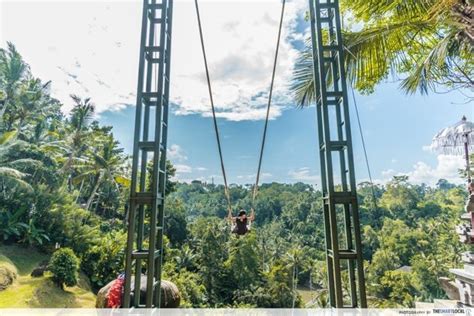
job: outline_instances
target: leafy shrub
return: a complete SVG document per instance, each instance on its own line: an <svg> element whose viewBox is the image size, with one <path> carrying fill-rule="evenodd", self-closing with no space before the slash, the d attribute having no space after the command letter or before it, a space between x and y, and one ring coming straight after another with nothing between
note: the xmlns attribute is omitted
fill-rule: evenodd
<svg viewBox="0 0 474 316"><path fill-rule="evenodd" d="M59 243L62 247L70 247L81 259L85 252L95 244L99 243L99 238L100 234L98 217L90 212L83 209L74 204L71 200L71 196L63 192L59 192L58 195L63 195L52 205L50 210L44 212L38 220L42 228L47 231L51 240L51 244Z"/></svg>
<svg viewBox="0 0 474 316"><path fill-rule="evenodd" d="M184 308L197 307L205 307L207 302L206 289L202 282L201 276L197 273L190 272L184 269L183 269L172 276L167 276L169 280L175 284L180 291L181 297L181 302L180 307Z"/></svg>
<svg viewBox="0 0 474 316"><path fill-rule="evenodd" d="M74 253L72 249L68 248L61 248L55 252L52 256L50 260L49 266L50 270L53 274L53 279L57 285L62 289L64 285L69 286L73 286L77 284L78 280L78 273L80 261Z"/></svg>
<svg viewBox="0 0 474 316"><path fill-rule="evenodd" d="M89 277L94 289L98 289L117 277L117 275L124 271L124 252L126 244L126 233L117 231L114 231L101 238L96 245L92 246L85 254L82 258L81 270Z"/></svg>

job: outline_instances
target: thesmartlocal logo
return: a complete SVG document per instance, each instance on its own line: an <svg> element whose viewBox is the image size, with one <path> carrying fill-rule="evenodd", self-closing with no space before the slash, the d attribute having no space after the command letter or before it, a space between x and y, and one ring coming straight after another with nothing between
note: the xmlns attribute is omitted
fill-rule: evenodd
<svg viewBox="0 0 474 316"><path fill-rule="evenodd" d="M433 309L433 314L441 314L445 315L460 314L465 314L471 316L471 309L457 308L437 308Z"/></svg>

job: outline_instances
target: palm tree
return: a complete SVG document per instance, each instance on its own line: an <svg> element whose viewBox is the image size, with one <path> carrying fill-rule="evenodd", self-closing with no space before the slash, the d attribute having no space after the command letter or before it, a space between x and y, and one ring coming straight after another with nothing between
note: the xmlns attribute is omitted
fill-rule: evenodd
<svg viewBox="0 0 474 316"><path fill-rule="evenodd" d="M1 167L0 168L0 182L2 183L2 187L4 188L9 187L17 187L24 188L30 190L32 190L31 185L26 182L23 179L28 175L14 168L7 166L3 166ZM2 191L4 191L3 188Z"/></svg>
<svg viewBox="0 0 474 316"><path fill-rule="evenodd" d="M304 263L303 269L309 273L309 285L311 296L311 300L307 304L308 308L315 304L315 302L319 302L322 294L322 292L326 291L327 285L327 273L326 264L324 261L320 261L315 259L307 259ZM313 288L314 284L317 285L316 289ZM324 307L325 306L317 305L320 307Z"/></svg>
<svg viewBox="0 0 474 316"><path fill-rule="evenodd" d="M474 88L474 60L472 52L474 44L474 29L472 25L474 7L469 0L395 0L388 1L370 0L345 0L342 7L352 15L356 22L364 25L360 31L346 30L344 34L345 56L345 66L348 79L361 91L372 92L375 85L392 73L405 74L400 87L407 93L436 91L437 86L453 89ZM292 90L299 105L304 106L315 101L313 81L313 68L311 47L307 46L301 53L295 69Z"/></svg>
<svg viewBox="0 0 474 316"><path fill-rule="evenodd" d="M28 175L18 170L17 166L30 162L37 162L30 159L22 159L18 160L10 161L4 158L6 154L11 147L14 143L13 140L17 133L17 131L11 131L0 135L0 181L3 187L1 191L5 191L3 188L10 187L10 188L17 187L31 191L32 189L31 185L22 180Z"/></svg>
<svg viewBox="0 0 474 316"><path fill-rule="evenodd" d="M61 161L61 159L68 150L67 145L65 140L61 138L60 132L54 126L57 122L51 123L43 120L38 122L30 128L22 132L19 137L29 143L37 146L38 148L56 161Z"/></svg>
<svg viewBox="0 0 474 316"><path fill-rule="evenodd" d="M298 281L299 267L306 265L303 253L303 249L297 245L296 247L291 249L287 254L287 266L292 272L292 290L293 294L292 303L292 308L296 307L295 306L296 300L298 294L297 291Z"/></svg>
<svg viewBox="0 0 474 316"><path fill-rule="evenodd" d="M122 154L124 150L118 147L119 143L114 139L112 135L108 135L101 146L95 152L91 152L85 161L77 165L79 175L73 179L73 182L79 183L86 179L93 178L93 187L85 205L85 209L89 209L98 190L103 181L110 181L116 185L119 183L123 184L127 184L128 180L123 176L124 172L125 157Z"/></svg>
<svg viewBox="0 0 474 316"><path fill-rule="evenodd" d="M61 170L63 172L70 172L74 162L86 148L85 144L88 134L88 128L95 111L95 105L90 102L90 98L81 99L81 98L75 95L70 95L75 104L73 109L72 109L67 130L69 134L66 141L69 147L66 160Z"/></svg>
<svg viewBox="0 0 474 316"><path fill-rule="evenodd" d="M0 49L0 90L3 98L2 106L0 109L0 122L3 122L5 112L9 107L13 106L16 101L16 97L19 88L23 81L29 78L30 74L29 67L24 61L22 57L11 42L7 42L8 49Z"/></svg>
<svg viewBox="0 0 474 316"><path fill-rule="evenodd" d="M316 298L316 305L320 308L328 308L330 303L329 301L329 297L327 289L326 289L319 291L319 292Z"/></svg>
<svg viewBox="0 0 474 316"><path fill-rule="evenodd" d="M184 269L190 271L194 269L197 258L197 254L186 244L179 251L179 252L177 256L175 256L176 266L177 271L181 271L179 270Z"/></svg>
<svg viewBox="0 0 474 316"><path fill-rule="evenodd" d="M50 98L49 91L50 82L44 83L44 84L38 79L30 79L25 81L19 90L18 101L14 108L14 115L12 115L11 121L15 122L16 128L20 131L28 124L34 123L40 121L44 121L46 117L50 117L54 115L57 110L58 112L60 105L56 100Z"/></svg>

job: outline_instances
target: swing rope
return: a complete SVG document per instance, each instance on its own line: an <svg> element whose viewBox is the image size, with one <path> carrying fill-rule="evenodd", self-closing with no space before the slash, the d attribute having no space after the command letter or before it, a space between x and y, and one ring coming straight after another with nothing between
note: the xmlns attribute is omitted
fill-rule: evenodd
<svg viewBox="0 0 474 316"><path fill-rule="evenodd" d="M280 44L282 27L283 23L284 15L286 0L283 0L282 3L281 13L276 47L273 66L271 81L267 106L266 116L263 133L260 151L258 166L255 183L253 188L252 201L252 211L253 215L255 211L255 205L256 197L258 192L258 188L260 177L264 150L267 132L270 111L273 93L274 82L276 71L278 57Z"/></svg>
<svg viewBox="0 0 474 316"><path fill-rule="evenodd" d="M203 34L199 9L198 0L195 0L195 5L197 16L201 45L203 56L206 74L209 95L212 112L213 119L213 123L216 137L218 149L220 160L221 169L223 177L224 183L224 191L227 202L228 209L228 213L231 214L232 208L229 190L227 180L223 157L220 138L217 122L212 90L210 77L207 60L207 57L205 49Z"/></svg>
<svg viewBox="0 0 474 316"><path fill-rule="evenodd" d="M352 85L352 81L350 85L351 90L352 98L355 110L358 126L361 139L365 161L366 166L368 174L371 191L373 202L374 211L378 210L377 196L376 198L375 186L373 181L371 169L368 157L366 146L365 138L363 133L363 129L359 113L359 110L353 84ZM348 53L354 57L356 57L352 52L347 46L343 45L343 47Z"/></svg>
<svg viewBox="0 0 474 316"><path fill-rule="evenodd" d="M359 129L362 144L365 160L367 170L370 184L374 210L376 211L378 208L376 195L374 182L373 181L371 169L368 157L366 146L365 139L359 113L358 105L356 99L354 89L351 84L352 100L353 98L353 100L355 111Z"/></svg>
<svg viewBox="0 0 474 316"><path fill-rule="evenodd" d="M220 162L224 183L224 189L228 207L228 216L232 216L232 207L225 169L217 121L209 72L206 52L204 42L202 26L199 9L198 0L195 0L195 5L199 31L205 69L209 95L211 105L214 127L218 148ZM274 85L280 42L283 22L286 0L282 0L282 5L280 21L279 25L277 42L270 86L265 122L261 145L257 172L256 179L252 194L252 209L251 213L254 214L255 202L258 191L258 187L260 176L264 150L268 125L270 111Z"/></svg>

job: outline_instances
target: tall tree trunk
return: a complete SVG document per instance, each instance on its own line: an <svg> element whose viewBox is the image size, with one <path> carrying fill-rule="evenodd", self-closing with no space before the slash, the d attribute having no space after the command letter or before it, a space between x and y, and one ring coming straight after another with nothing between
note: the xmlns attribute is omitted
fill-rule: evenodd
<svg viewBox="0 0 474 316"><path fill-rule="evenodd" d="M102 172L99 172L96 182L90 196L89 197L86 203L85 209L88 210L89 210L90 207L96 194L100 184L102 180L103 174Z"/></svg>
<svg viewBox="0 0 474 316"><path fill-rule="evenodd" d="M79 199L82 192L84 181L85 180L81 180L81 184L79 190L78 196L76 198L75 202L77 203Z"/></svg>
<svg viewBox="0 0 474 316"><path fill-rule="evenodd" d="M129 210L130 206L129 208L129 203L126 203L125 207L125 211L123 223L124 227L127 227L128 223Z"/></svg>
<svg viewBox="0 0 474 316"><path fill-rule="evenodd" d="M62 173L66 173L71 168L73 159L73 152L71 152L68 156L67 160L66 161L62 167L59 172Z"/></svg>
<svg viewBox="0 0 474 316"><path fill-rule="evenodd" d="M6 99L5 102L3 104L2 108L0 110L0 121L3 121L3 118L4 114L6 111L7 106L9 102Z"/></svg>
<svg viewBox="0 0 474 316"><path fill-rule="evenodd" d="M296 296L297 294L296 290L297 284L297 280L295 283L295 279L297 274L297 271L296 262L293 268L292 286L292 309L296 308L295 307Z"/></svg>

